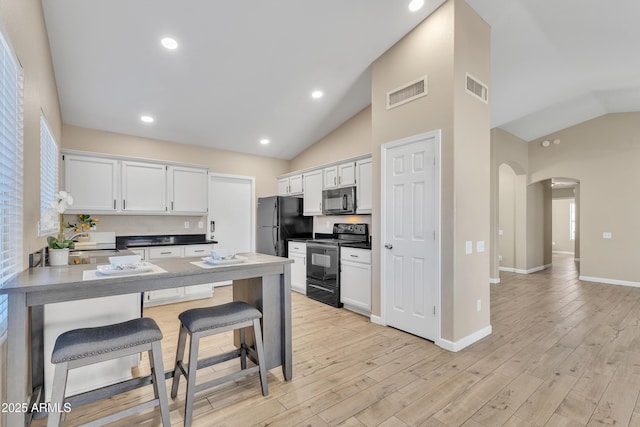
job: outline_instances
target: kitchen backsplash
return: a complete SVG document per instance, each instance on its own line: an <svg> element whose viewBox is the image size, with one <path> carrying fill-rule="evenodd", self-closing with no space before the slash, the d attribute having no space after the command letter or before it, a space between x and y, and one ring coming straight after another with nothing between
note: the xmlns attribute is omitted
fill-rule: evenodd
<svg viewBox="0 0 640 427"><path fill-rule="evenodd" d="M314 216L313 229L314 233L325 233L329 234L333 232L333 223L365 223L369 225L369 232L371 235L371 215L339 215L337 216Z"/></svg>
<svg viewBox="0 0 640 427"><path fill-rule="evenodd" d="M92 214L92 217L99 219L96 229L99 231L114 231L117 236L137 235L174 234L205 234L207 231L207 216L196 217L192 216L156 215L136 216L138 215L106 215L102 216ZM65 222L75 223L79 222L76 214L65 215ZM199 222L202 222L203 228L198 228ZM189 226L185 228L187 221Z"/></svg>

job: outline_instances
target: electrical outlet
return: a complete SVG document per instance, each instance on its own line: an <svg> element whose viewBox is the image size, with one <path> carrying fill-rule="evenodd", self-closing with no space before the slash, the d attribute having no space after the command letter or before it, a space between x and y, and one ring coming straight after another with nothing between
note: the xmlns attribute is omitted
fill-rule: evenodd
<svg viewBox="0 0 640 427"><path fill-rule="evenodd" d="M191 224L187 221L184 222L184 227L185 229L189 229L190 225Z"/></svg>
<svg viewBox="0 0 640 427"><path fill-rule="evenodd" d="M612 239L612 233L610 232L603 232L602 236L604 240L605 239Z"/></svg>
<svg viewBox="0 0 640 427"><path fill-rule="evenodd" d="M481 301L479 298L477 301L477 307L476 307L478 312L482 311L481 310Z"/></svg>
<svg viewBox="0 0 640 427"><path fill-rule="evenodd" d="M198 227L199 229L203 229L204 228L203 223L203 221L199 221L198 223Z"/></svg>
<svg viewBox="0 0 640 427"><path fill-rule="evenodd" d="M483 241L477 241L476 246L476 251L477 253L481 253L485 251L485 242Z"/></svg>

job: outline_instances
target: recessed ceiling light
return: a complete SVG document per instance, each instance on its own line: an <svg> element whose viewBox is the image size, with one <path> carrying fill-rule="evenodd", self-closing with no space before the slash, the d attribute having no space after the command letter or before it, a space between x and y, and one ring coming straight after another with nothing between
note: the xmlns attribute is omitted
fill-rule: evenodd
<svg viewBox="0 0 640 427"><path fill-rule="evenodd" d="M166 48L172 50L176 49L178 46L178 44L176 40L172 38L168 37L166 37L161 40L161 44Z"/></svg>
<svg viewBox="0 0 640 427"><path fill-rule="evenodd" d="M140 117L140 120L145 123L152 123L154 122L154 118L150 116L146 115L144 115Z"/></svg>
<svg viewBox="0 0 640 427"><path fill-rule="evenodd" d="M323 92L319 90L315 90L317 91L313 91L311 95L313 97L311 98L317 99L323 97Z"/></svg>
<svg viewBox="0 0 640 427"><path fill-rule="evenodd" d="M413 0L410 2L408 7L410 11L414 12L420 10L424 5L424 0Z"/></svg>
<svg viewBox="0 0 640 427"><path fill-rule="evenodd" d="M264 138L260 140L260 143L263 145L265 145L269 144L270 140L265 138Z"/></svg>

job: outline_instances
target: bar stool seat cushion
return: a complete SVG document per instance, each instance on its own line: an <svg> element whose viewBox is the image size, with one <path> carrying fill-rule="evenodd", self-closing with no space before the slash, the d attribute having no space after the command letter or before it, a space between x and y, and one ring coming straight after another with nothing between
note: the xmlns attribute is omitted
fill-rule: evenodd
<svg viewBox="0 0 640 427"><path fill-rule="evenodd" d="M209 307L192 309L183 312L178 316L183 325L192 333L205 331L206 330L228 326L243 322L261 318L262 314L258 309L242 301L235 301L228 303Z"/></svg>
<svg viewBox="0 0 640 427"><path fill-rule="evenodd" d="M100 327L76 329L61 334L56 341L52 355L51 362L55 364L66 361L75 360L106 353L126 348L161 340L162 333L154 320L149 318L139 318L128 321Z"/></svg>

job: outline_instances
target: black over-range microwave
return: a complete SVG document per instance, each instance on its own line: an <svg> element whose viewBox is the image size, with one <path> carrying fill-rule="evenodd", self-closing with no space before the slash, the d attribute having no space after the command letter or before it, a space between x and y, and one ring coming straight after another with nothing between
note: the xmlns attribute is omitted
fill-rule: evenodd
<svg viewBox="0 0 640 427"><path fill-rule="evenodd" d="M322 191L323 198L323 215L338 215L355 214L356 210L356 187L354 186L341 188L325 190Z"/></svg>

